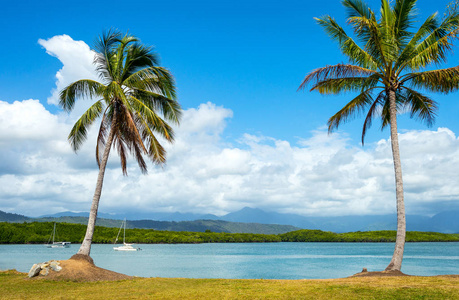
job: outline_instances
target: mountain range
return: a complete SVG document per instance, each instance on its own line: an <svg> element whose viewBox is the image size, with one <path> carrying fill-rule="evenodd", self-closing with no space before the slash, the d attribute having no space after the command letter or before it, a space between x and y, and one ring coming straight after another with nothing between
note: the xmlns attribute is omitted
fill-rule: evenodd
<svg viewBox="0 0 459 300"><path fill-rule="evenodd" d="M181 231L202 232L207 231L216 232L239 233L270 234L280 234L298 230L302 228L300 228L289 225L268 224L250 223L232 222L221 220L208 220L178 221L180 222L172 221L140 220L128 220L126 227L128 228L151 229L165 231ZM53 222L64 223L87 224L88 220L87 213L81 213L65 212L54 215L38 217L38 218L27 217L22 215L7 213L0 211L0 222ZM96 226L111 227L119 227L122 222L118 219L103 218L99 216L96 222ZM106 214L100 214L103 216Z"/></svg>
<svg viewBox="0 0 459 300"><path fill-rule="evenodd" d="M396 214L380 215L362 215L327 217L311 217L294 214L288 214L273 212L269 212L256 208L246 207L238 211L221 216L209 214L178 213L180 212L168 213L134 214L111 214L99 213L98 217L102 219L107 219L118 220L126 218L130 221L132 227L136 222L142 220L142 224L151 224L146 227L135 227L140 228L152 228L160 226L163 230L177 230L171 228L177 228L190 231L196 224L189 222L201 221L201 225L197 228L202 228L202 220L206 220L208 224L213 224L213 229L223 226L220 229L212 231L227 231L223 228L230 226L228 222L235 223L255 224L280 225L289 225L292 230L300 228L305 229L319 229L325 231L330 231L339 233L344 232L360 231L383 230L396 230ZM459 233L459 211L446 211L437 214L431 217L418 215L407 215L407 230L412 231L432 231L446 233ZM39 217L45 219L51 218L74 217L87 217L88 213L63 212L56 214L43 216ZM238 224L240 225L231 227L241 230L249 225ZM167 225L167 223L160 225L160 222L169 222L176 223ZM10 214L10 219L21 215ZM0 212L0 221L4 221L2 212ZM228 223L219 223L216 221L224 221ZM246 230L236 232L251 232ZM279 231L287 230L287 227Z"/></svg>

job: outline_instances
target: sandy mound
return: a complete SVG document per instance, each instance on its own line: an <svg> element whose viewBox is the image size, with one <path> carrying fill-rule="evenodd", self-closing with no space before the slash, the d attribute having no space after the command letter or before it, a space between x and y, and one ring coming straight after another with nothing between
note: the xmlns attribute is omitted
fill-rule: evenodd
<svg viewBox="0 0 459 300"><path fill-rule="evenodd" d="M401 271L395 270L393 271L389 271L369 272L363 272L357 273L351 276L350 277L350 278L355 277L387 277L406 276L412 276L402 273Z"/></svg>
<svg viewBox="0 0 459 300"><path fill-rule="evenodd" d="M59 261L62 270L58 272L50 270L48 276L38 276L31 279L41 279L61 281L76 281L80 282L99 281L111 281L131 279L134 277L118 273L104 269L95 266L93 260L89 257L77 254L73 256L68 260Z"/></svg>

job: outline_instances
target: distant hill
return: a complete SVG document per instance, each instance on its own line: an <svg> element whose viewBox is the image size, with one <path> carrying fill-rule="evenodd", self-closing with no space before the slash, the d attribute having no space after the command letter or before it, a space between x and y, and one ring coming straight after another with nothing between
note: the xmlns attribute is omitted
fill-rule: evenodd
<svg viewBox="0 0 459 300"><path fill-rule="evenodd" d="M280 234L301 229L290 225L263 224L251 223L230 222L221 220L206 220L184 221L177 222L173 221L136 220L127 220L127 228L152 229L158 230L175 231L205 232L207 230L214 232L241 233L270 234ZM30 218L14 214L5 213L0 211L0 222L51 222L81 224L87 224L88 220L84 213L71 213L72 216L47 217L35 218ZM97 218L96 226L111 227L119 227L121 224L120 220L113 219Z"/></svg>
<svg viewBox="0 0 459 300"><path fill-rule="evenodd" d="M26 222L33 218L31 218L21 215L12 213L8 213L1 211L0 212L0 221L7 222Z"/></svg>
<svg viewBox="0 0 459 300"><path fill-rule="evenodd" d="M442 212L438 214L437 214L431 218L432 227L434 231L442 232L447 233L459 233L459 211L445 211L447 212Z"/></svg>
<svg viewBox="0 0 459 300"><path fill-rule="evenodd" d="M368 215L346 216L322 217L309 217L292 214L285 214L273 212L266 212L259 209L246 207L236 212L230 213L219 219L235 222L255 222L267 224L276 224L291 225L306 229L317 229L325 231L330 231L338 233L360 231L389 230L395 230L397 222L395 214L387 215ZM446 233L459 233L459 211L442 212L432 217L417 215L407 215L407 231L432 231Z"/></svg>
<svg viewBox="0 0 459 300"><path fill-rule="evenodd" d="M396 214L382 215L366 215L323 217L311 217L292 214L286 214L274 212L267 212L260 209L246 207L240 210L220 217L215 215L205 214L181 213L177 212L171 213L142 213L138 214L128 213L121 215L99 213L98 225L112 227L117 227L121 219L135 220L131 228L155 228L165 230L190 230L197 227L200 231L207 226L212 227L214 232L248 232L252 233L275 232L285 232L289 227L274 227L270 225L287 225L295 228L308 229L316 229L338 233L359 231L396 230ZM444 211L432 217L417 215L407 215L407 231L432 231L444 233L459 233L459 211ZM42 221L50 221L54 218L59 217L59 222L64 222L85 224L88 213L80 213L65 212L42 218ZM8 214L0 212L0 221L21 222L35 219L13 214ZM255 223L264 225L263 229L255 227ZM230 223L239 223L239 225L230 225ZM74 219L65 219L73 216Z"/></svg>
<svg viewBox="0 0 459 300"><path fill-rule="evenodd" d="M76 212L66 211L64 212L59 212L61 213L43 215L36 218L49 218L70 217L89 217L89 212ZM98 218L112 219L121 220L126 218L116 214L109 214L101 212L98 212Z"/></svg>
<svg viewBox="0 0 459 300"><path fill-rule="evenodd" d="M243 233L277 234L298 230L300 228L289 225L266 224L252 223L231 222L219 220L199 220L191 221L171 222L163 221L142 220L138 221L128 221L127 223L129 228L137 228L150 229L174 231L184 231L203 232L207 230L214 232Z"/></svg>
<svg viewBox="0 0 459 300"><path fill-rule="evenodd" d="M290 225L306 229L319 229L317 224L309 220L312 218L293 214L285 214L274 212L266 212L260 209L246 207L238 211L222 216L220 219L233 222L253 222L267 224L271 224Z"/></svg>

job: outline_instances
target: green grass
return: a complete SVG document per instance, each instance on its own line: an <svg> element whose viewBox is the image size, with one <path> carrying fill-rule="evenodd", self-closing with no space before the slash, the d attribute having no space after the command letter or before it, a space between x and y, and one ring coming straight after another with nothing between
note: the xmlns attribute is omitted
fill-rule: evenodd
<svg viewBox="0 0 459 300"><path fill-rule="evenodd" d="M138 278L131 280L108 282L58 282L43 280L32 280L26 279L26 274L13 271L0 272L0 299L52 299L56 298L69 299L222 299L459 299L459 276L413 277L384 277L350 278L326 280L239 280L217 279L151 278Z"/></svg>

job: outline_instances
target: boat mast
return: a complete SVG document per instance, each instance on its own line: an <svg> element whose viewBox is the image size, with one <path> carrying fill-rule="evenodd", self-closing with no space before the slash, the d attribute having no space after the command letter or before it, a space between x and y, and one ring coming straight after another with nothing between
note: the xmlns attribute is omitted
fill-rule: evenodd
<svg viewBox="0 0 459 300"><path fill-rule="evenodd" d="M114 244L116 244L118 240L121 230L123 226L123 222L120 227L119 231L115 240Z"/></svg>
<svg viewBox="0 0 459 300"><path fill-rule="evenodd" d="M53 236L53 245L55 241L55 235L56 227L56 223L54 223Z"/></svg>

